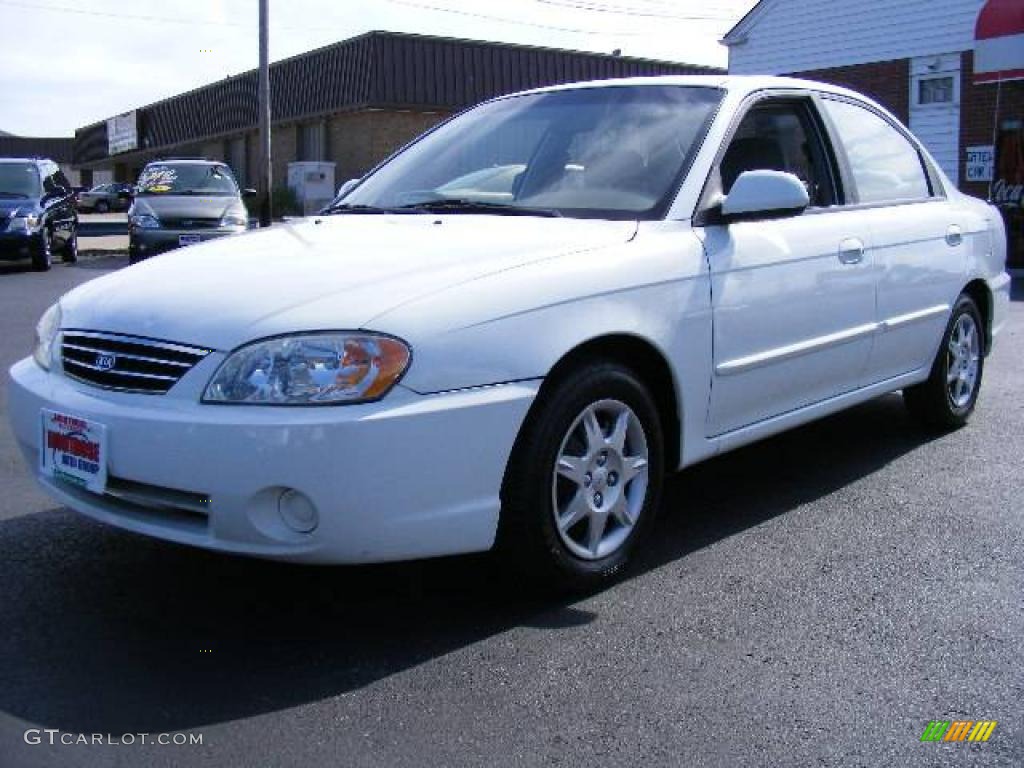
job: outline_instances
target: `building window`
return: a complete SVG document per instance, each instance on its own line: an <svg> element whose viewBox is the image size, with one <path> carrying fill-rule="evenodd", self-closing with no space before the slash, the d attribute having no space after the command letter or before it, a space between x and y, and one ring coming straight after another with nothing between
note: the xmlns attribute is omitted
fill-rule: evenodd
<svg viewBox="0 0 1024 768"><path fill-rule="evenodd" d="M322 120L318 122L300 125L298 131L297 160L302 161L327 161L326 132L326 125Z"/></svg>
<svg viewBox="0 0 1024 768"><path fill-rule="evenodd" d="M940 77L922 78L918 80L918 96L917 101L919 105L944 104L952 104L955 100L955 84L953 75Z"/></svg>

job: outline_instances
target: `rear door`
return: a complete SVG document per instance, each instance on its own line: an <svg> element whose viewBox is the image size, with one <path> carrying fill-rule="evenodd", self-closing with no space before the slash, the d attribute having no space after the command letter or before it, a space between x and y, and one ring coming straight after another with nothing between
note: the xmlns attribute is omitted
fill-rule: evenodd
<svg viewBox="0 0 1024 768"><path fill-rule="evenodd" d="M826 95L821 101L844 166L855 208L867 217L873 243L874 264L877 275L877 315L878 331L868 367L868 382L881 382L930 365L966 272L966 249L963 230L954 206L946 198L939 177L902 127L863 103Z"/></svg>
<svg viewBox="0 0 1024 768"><path fill-rule="evenodd" d="M727 142L709 182L699 218L711 223L714 201L726 194L740 173L750 170L775 170L793 173L807 185L812 206L798 215L706 224L695 229L704 241L712 280L714 374L707 426L708 436L717 436L858 388L871 350L875 313L875 290L869 227L864 212L844 207L838 170L814 101L805 94L764 97L748 108Z"/></svg>

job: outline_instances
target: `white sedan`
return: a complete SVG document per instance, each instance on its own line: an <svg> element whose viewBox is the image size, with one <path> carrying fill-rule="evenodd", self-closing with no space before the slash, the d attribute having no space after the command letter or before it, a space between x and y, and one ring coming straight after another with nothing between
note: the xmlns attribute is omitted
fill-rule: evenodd
<svg viewBox="0 0 1024 768"><path fill-rule="evenodd" d="M59 501L97 520L159 538L226 552L311 563L360 563L499 549L532 576L560 586L594 587L617 575L652 526L665 473L891 391L902 390L909 409L934 429L964 425L976 405L986 356L1008 312L1005 231L996 209L960 193L915 138L885 109L850 91L808 81L722 76L635 79L563 86L498 98L457 116L404 148L316 218L174 252L88 283L63 296L40 320L35 354L12 367L9 410L17 440L43 487Z"/></svg>

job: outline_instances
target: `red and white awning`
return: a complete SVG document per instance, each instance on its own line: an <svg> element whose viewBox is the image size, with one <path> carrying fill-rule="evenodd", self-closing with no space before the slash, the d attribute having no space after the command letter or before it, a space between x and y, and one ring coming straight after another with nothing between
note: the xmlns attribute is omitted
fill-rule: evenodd
<svg viewBox="0 0 1024 768"><path fill-rule="evenodd" d="M974 83L989 83L1008 80L1024 79L1024 0L987 0L978 16L975 31Z"/></svg>

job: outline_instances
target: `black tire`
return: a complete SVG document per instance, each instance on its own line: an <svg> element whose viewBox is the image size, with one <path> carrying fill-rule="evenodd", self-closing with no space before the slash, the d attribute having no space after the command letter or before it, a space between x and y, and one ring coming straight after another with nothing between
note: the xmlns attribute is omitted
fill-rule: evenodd
<svg viewBox="0 0 1024 768"><path fill-rule="evenodd" d="M48 271L51 267L52 263L52 235L48 229L44 228L40 236L40 243L32 257L32 266L35 271L42 272Z"/></svg>
<svg viewBox="0 0 1024 768"><path fill-rule="evenodd" d="M95 208L95 212L102 214L110 212L110 206L105 200L101 200L97 202Z"/></svg>
<svg viewBox="0 0 1024 768"><path fill-rule="evenodd" d="M954 306L928 379L924 382L903 390L904 402L913 417L930 430L947 431L959 428L966 424L975 408L982 381L985 358L985 327L983 319L975 301L968 294L961 294ZM954 396L954 384L961 386L961 381L950 382L950 378L958 375L959 366L963 364L965 374L971 365L951 352L951 347L962 347L954 342L964 325L973 325L976 336L976 372L968 394L961 390Z"/></svg>
<svg viewBox="0 0 1024 768"><path fill-rule="evenodd" d="M77 263L78 259L78 236L76 230L66 242L62 251L62 260L64 263L71 264Z"/></svg>
<svg viewBox="0 0 1024 768"><path fill-rule="evenodd" d="M664 439L656 406L646 386L632 370L613 362L592 361L558 380L547 384L521 430L511 454L502 489L502 504L496 549L508 567L544 590L589 591L610 584L622 571L652 525L659 507L664 473ZM631 528L621 525L613 514L605 513L609 521L608 538L622 537L614 550L606 556L586 558L574 553L566 541L574 527L561 534L555 518L562 480L556 473L556 463L577 432L569 432L588 409L603 403L623 404L641 427L647 450L646 491ZM623 475L619 489L611 489L613 471L600 478L601 487L610 498L624 499L637 487ZM587 491L582 483L570 485L570 493L594 502L598 480L587 473ZM579 526L591 526L590 518L580 518Z"/></svg>

